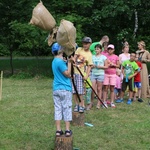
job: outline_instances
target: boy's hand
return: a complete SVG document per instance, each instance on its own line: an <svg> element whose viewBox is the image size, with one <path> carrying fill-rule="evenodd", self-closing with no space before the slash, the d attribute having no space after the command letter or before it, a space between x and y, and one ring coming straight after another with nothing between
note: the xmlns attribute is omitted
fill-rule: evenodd
<svg viewBox="0 0 150 150"><path fill-rule="evenodd" d="M128 78L129 80L134 76L129 76Z"/></svg>

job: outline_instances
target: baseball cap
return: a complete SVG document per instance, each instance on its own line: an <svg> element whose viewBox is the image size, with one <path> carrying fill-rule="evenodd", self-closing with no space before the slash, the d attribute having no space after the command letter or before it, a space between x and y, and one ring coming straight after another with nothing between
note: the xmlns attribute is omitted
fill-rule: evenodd
<svg viewBox="0 0 150 150"><path fill-rule="evenodd" d="M112 48L110 49L114 49L114 45L113 44L109 44L107 48L107 49Z"/></svg>
<svg viewBox="0 0 150 150"><path fill-rule="evenodd" d="M84 37L82 40L83 43L92 43L92 39L89 37Z"/></svg>
<svg viewBox="0 0 150 150"><path fill-rule="evenodd" d="M61 49L61 47L58 43L54 43L52 46L52 53L57 52Z"/></svg>

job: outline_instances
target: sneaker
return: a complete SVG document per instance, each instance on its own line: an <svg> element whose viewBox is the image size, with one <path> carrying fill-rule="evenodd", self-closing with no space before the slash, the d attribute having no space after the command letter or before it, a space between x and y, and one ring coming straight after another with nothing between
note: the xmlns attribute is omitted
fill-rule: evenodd
<svg viewBox="0 0 150 150"><path fill-rule="evenodd" d="M118 99L114 102L118 103L122 103L123 101L123 99Z"/></svg>
<svg viewBox="0 0 150 150"><path fill-rule="evenodd" d="M144 101L140 98L138 98L138 102L142 102Z"/></svg>
<svg viewBox="0 0 150 150"><path fill-rule="evenodd" d="M116 107L114 103L112 103L109 105L113 108L115 108Z"/></svg>
<svg viewBox="0 0 150 150"><path fill-rule="evenodd" d="M129 100L127 102L128 105L132 104L132 102L133 101Z"/></svg>
<svg viewBox="0 0 150 150"><path fill-rule="evenodd" d="M107 103L104 103L104 105L102 104L102 106L103 108L108 108L108 106ZM104 105L105 105L105 106Z"/></svg>
<svg viewBox="0 0 150 150"><path fill-rule="evenodd" d="M79 110L79 106L77 105L75 105L74 110L74 112L78 112Z"/></svg>
<svg viewBox="0 0 150 150"><path fill-rule="evenodd" d="M84 107L80 106L79 107L79 111L80 113L84 113Z"/></svg>

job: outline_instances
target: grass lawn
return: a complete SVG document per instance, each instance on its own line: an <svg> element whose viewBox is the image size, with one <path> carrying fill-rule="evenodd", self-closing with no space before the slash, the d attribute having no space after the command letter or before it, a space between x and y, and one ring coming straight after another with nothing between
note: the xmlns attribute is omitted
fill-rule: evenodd
<svg viewBox="0 0 150 150"><path fill-rule="evenodd" d="M39 78L25 79L3 78L3 97L0 103L0 150L54 150L55 128L55 124L53 116L54 108L53 110L52 87L52 78ZM70 126L73 132L73 146L82 150L150 150L150 107L148 104L148 99L142 103L136 102L129 106L125 102L121 104L116 104L117 107L114 109L110 108L106 109L102 108L98 110L94 107L91 111L85 112L85 121L94 125L92 128L87 126L83 127ZM64 130L64 123L63 128Z"/></svg>

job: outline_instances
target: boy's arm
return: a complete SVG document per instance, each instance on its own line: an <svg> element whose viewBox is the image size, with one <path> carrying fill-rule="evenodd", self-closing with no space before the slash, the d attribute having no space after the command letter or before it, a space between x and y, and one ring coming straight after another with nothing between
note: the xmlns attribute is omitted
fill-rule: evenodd
<svg viewBox="0 0 150 150"><path fill-rule="evenodd" d="M89 77L91 69L91 65L88 65L87 68L86 72L86 76L84 76L84 78L86 81L88 77Z"/></svg>
<svg viewBox="0 0 150 150"><path fill-rule="evenodd" d="M129 76L128 78L129 80L135 76L137 75L138 71L139 70L136 70L133 75Z"/></svg>
<svg viewBox="0 0 150 150"><path fill-rule="evenodd" d="M70 78L71 76L71 64L74 60L73 56L69 59L68 60L68 69L62 73L65 75L65 76Z"/></svg>

